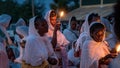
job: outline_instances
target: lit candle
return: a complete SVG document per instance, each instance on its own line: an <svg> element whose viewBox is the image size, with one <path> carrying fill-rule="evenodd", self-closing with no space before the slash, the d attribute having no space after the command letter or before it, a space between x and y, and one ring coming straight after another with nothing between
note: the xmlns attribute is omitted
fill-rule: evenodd
<svg viewBox="0 0 120 68"><path fill-rule="evenodd" d="M120 52L120 44L118 45L117 46L116 51L119 52Z"/></svg>
<svg viewBox="0 0 120 68"><path fill-rule="evenodd" d="M62 10L60 13L60 19L64 14L64 12Z"/></svg>

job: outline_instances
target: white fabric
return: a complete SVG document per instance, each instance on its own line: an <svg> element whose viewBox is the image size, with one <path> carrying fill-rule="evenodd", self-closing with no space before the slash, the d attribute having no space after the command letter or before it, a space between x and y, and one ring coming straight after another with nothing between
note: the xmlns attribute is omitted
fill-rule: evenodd
<svg viewBox="0 0 120 68"><path fill-rule="evenodd" d="M63 68L67 68L68 61L67 63L68 59L67 58L66 48L65 48L67 44L68 46L69 42L62 33L58 30L57 31L57 47L60 47L61 49L62 50L57 52L56 50L55 54L56 54L58 58L62 58L63 65L62 66ZM48 12L45 17L45 18L47 22L49 27L47 35L49 37L49 41L51 41L53 36L54 28L51 24L50 21L50 16L51 10L49 11Z"/></svg>
<svg viewBox="0 0 120 68"><path fill-rule="evenodd" d="M5 47L0 41L0 68L9 68L9 62L5 48Z"/></svg>
<svg viewBox="0 0 120 68"><path fill-rule="evenodd" d="M78 36L78 32L76 30L72 30L71 27L71 18L69 21L68 28L63 31L63 33L67 40L71 43L77 39L77 37L75 36ZM71 33L71 31L72 31L72 32ZM74 32L74 33L73 34L73 32ZM76 34L76 35L75 35L75 34Z"/></svg>
<svg viewBox="0 0 120 68"><path fill-rule="evenodd" d="M81 35L80 33L78 40L77 38L76 46L77 44L76 49L77 52L79 47L82 48L84 41L88 39L89 37L89 29L88 18L90 14L88 14L87 16L86 14L86 17L85 21L82 26L81 29Z"/></svg>
<svg viewBox="0 0 120 68"><path fill-rule="evenodd" d="M69 44L69 42L65 37L60 31L57 31L57 45L59 46L63 45L64 46ZM47 32L48 37L52 38L53 36L54 27L51 25L50 20L50 14L51 10L46 14L45 18L47 21L49 27L48 34Z"/></svg>
<svg viewBox="0 0 120 68"><path fill-rule="evenodd" d="M19 26L16 28L16 32L21 35L25 37L28 36L28 27L26 26Z"/></svg>
<svg viewBox="0 0 120 68"><path fill-rule="evenodd" d="M105 28L106 26L106 31L110 32L111 31L110 27L110 23L109 20L106 19L102 17L99 19L101 19L101 23L104 24Z"/></svg>
<svg viewBox="0 0 120 68"><path fill-rule="evenodd" d="M72 49L69 50L68 55L68 60L69 60L75 65L79 64L80 62L80 57L76 57L74 56L75 50L75 49L72 44Z"/></svg>
<svg viewBox="0 0 120 68"><path fill-rule="evenodd" d="M18 45L20 52L20 56L14 60L16 61L14 62L22 63L22 59L24 50L25 49L20 46L20 41L21 43L24 39L25 41L28 35L28 27L26 26L18 26L16 29L16 31L18 34L23 36L23 38L21 40L17 34L15 37L15 39Z"/></svg>
<svg viewBox="0 0 120 68"><path fill-rule="evenodd" d="M6 28L9 26L9 23L11 19L11 16L6 14L2 14L1 16L0 14L0 25L1 25Z"/></svg>
<svg viewBox="0 0 120 68"><path fill-rule="evenodd" d="M72 30L73 32L70 31L69 29L66 29L63 31L63 33L66 38L71 44L73 41L77 40L77 37L75 36L75 34L77 35L77 31L74 31ZM73 32L74 32L74 33ZM75 33L75 34L74 33Z"/></svg>
<svg viewBox="0 0 120 68"><path fill-rule="evenodd" d="M36 29L35 28L34 23L35 17L34 17L28 21L30 22L29 25L29 36L28 36L26 41L25 50L23 58L24 59L26 63L33 65L31 66L36 66L41 65L43 61L47 60L48 56L50 56L54 55L54 54L51 43L48 41L47 37L43 36L45 37L42 37L38 34Z"/></svg>
<svg viewBox="0 0 120 68"><path fill-rule="evenodd" d="M24 20L25 19L21 18L16 22L15 26L17 27L18 26L25 26L26 25Z"/></svg>
<svg viewBox="0 0 120 68"><path fill-rule="evenodd" d="M98 68L98 63L99 59L105 56L110 53L109 50L109 49L105 41L99 42L94 41L92 38L90 39L85 41L85 43L84 43L82 48L81 55L80 68L89 68L93 67L94 68ZM91 27L94 23L90 25Z"/></svg>
<svg viewBox="0 0 120 68"><path fill-rule="evenodd" d="M117 40L116 36L115 35L114 28L113 30L113 25L110 24L110 27L111 31L109 32L108 33L105 40L109 43L110 48L114 48L116 44Z"/></svg>
<svg viewBox="0 0 120 68"><path fill-rule="evenodd" d="M10 38L9 34L8 34L6 29L8 26L10 22L11 18L12 17L6 14L2 14L1 16L0 14L0 28L3 32L7 38L8 44L12 44L12 40Z"/></svg>

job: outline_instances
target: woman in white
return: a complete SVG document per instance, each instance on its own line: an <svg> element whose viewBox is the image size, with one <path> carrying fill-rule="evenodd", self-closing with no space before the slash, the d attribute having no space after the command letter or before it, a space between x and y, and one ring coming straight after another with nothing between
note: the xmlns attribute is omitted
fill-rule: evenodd
<svg viewBox="0 0 120 68"><path fill-rule="evenodd" d="M20 50L20 56L17 58L16 58L15 62L22 63L23 52L24 50L25 45L24 40L25 42L28 35L28 27L26 26L19 26L16 28L16 32L19 36L18 39L20 40L18 41L17 42L18 47L21 47L19 48ZM21 42L22 44L23 45L20 44Z"/></svg>
<svg viewBox="0 0 120 68"><path fill-rule="evenodd" d="M56 51L55 52L58 58L61 59L62 57L63 68L67 68L68 60L67 61L67 56L66 47L68 46L65 46L69 44L69 42L65 37L60 31L59 28L60 30L60 23L57 22L57 15L55 11L51 10L47 12L45 18L47 21L49 27L47 35L49 37L50 41L51 43L52 41L53 47Z"/></svg>
<svg viewBox="0 0 120 68"><path fill-rule="evenodd" d="M48 30L48 26L46 20L41 18L42 17L36 16L38 17L34 17L29 20L29 35L26 40L26 43L24 52L23 59L22 68L46 68L48 67L48 63L47 61L48 57L51 57L55 55L51 44L48 39L45 35L46 32L47 34Z"/></svg>
<svg viewBox="0 0 120 68"><path fill-rule="evenodd" d="M77 22L76 18L74 16L70 18L72 19L69 20L68 28L63 31L63 33L68 41L69 41L71 45L73 41L77 40L79 36L79 32L76 30ZM70 44L68 50L72 48L72 44L71 46Z"/></svg>
<svg viewBox="0 0 120 68"><path fill-rule="evenodd" d="M85 20L86 21L82 24L81 31L81 32L78 39L77 38L76 46L77 44L76 48L76 52L77 51L82 48L83 44L85 41L85 40L89 39L89 28L90 24L94 21L96 21L98 20L94 18L95 14L96 13L89 13L91 14L87 14Z"/></svg>
<svg viewBox="0 0 120 68"><path fill-rule="evenodd" d="M86 40L84 43L82 48L81 55L80 68L99 68L99 60L104 57L110 53L109 50L109 49L105 41L104 42L105 34L105 28L103 24L99 23L92 23L90 26L89 31L90 39Z"/></svg>

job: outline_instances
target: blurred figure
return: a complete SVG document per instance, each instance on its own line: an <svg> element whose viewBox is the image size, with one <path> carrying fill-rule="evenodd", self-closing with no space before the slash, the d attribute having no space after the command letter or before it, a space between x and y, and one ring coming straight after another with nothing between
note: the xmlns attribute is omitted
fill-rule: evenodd
<svg viewBox="0 0 120 68"><path fill-rule="evenodd" d="M114 30L117 40L118 44L120 41L120 18L119 20L120 16L120 0L117 0L117 2L114 6L114 13L115 19ZM120 68L120 52L119 52L117 57L114 59L113 60L109 66L109 68Z"/></svg>
<svg viewBox="0 0 120 68"><path fill-rule="evenodd" d="M70 18L72 19L69 20L68 28L63 31L63 33L68 41L71 43L69 44L72 44L73 41L77 40L77 39L79 35L79 33L76 28L77 24L76 16L75 18L74 16ZM68 47L68 52L72 47L72 45L70 45Z"/></svg>
<svg viewBox="0 0 120 68"><path fill-rule="evenodd" d="M28 34L28 27L26 26L19 26L16 28L16 32L19 36L19 39L21 40L17 41L17 42L18 47L21 47L19 48L20 50L20 56L17 58L16 58L15 62L22 63L22 59L25 46L26 41Z"/></svg>

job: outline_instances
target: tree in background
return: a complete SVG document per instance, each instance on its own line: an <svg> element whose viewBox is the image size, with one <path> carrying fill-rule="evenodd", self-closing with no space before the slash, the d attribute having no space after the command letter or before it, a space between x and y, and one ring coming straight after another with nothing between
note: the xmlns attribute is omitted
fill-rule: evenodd
<svg viewBox="0 0 120 68"><path fill-rule="evenodd" d="M69 12L73 10L74 9L78 8L79 6L79 0L52 0L55 2L50 4L50 8L58 11L63 10L67 12Z"/></svg>
<svg viewBox="0 0 120 68"><path fill-rule="evenodd" d="M5 1L1 0L0 1L0 14L8 14L12 16L12 23L15 23L20 17L26 20L27 22L32 16L32 7L31 2L33 1L29 0L26 0L23 4L19 4L14 0L3 0ZM34 4L34 9L35 15L42 15L42 14L44 11L44 5L39 3L40 4Z"/></svg>

